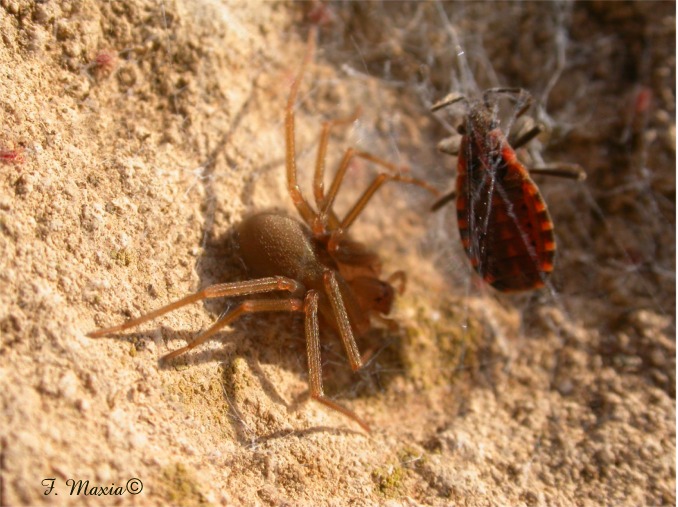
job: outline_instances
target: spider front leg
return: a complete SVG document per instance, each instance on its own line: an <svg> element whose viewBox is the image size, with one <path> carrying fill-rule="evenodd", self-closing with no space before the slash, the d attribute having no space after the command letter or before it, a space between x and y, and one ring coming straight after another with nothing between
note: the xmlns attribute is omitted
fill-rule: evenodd
<svg viewBox="0 0 678 507"><path fill-rule="evenodd" d="M315 45L315 40L317 32L317 27L313 26L309 33L307 50L305 58L292 85L285 110L285 138L286 150L285 155L287 182L288 191L291 199L299 214L308 225L311 226L317 221L317 214L303 196L297 181L296 152L295 129L295 119L294 108L296 99L302 78L308 63L312 57Z"/></svg>
<svg viewBox="0 0 678 507"><path fill-rule="evenodd" d="M390 172L379 173L357 201L338 226L329 228L340 234L348 229L359 215L379 188L388 181L397 181L418 186L430 192L437 197L438 191L423 180L397 174L405 169L369 153L350 148L347 149L336 173L324 202L324 206L320 210L320 220L323 224L327 224L327 218L332 212L332 207L349 166L352 158L361 158L383 167Z"/></svg>
<svg viewBox="0 0 678 507"><path fill-rule="evenodd" d="M341 413L352 419L360 425L366 432L370 432L369 425L359 417L352 411L328 398L324 394L322 380L322 372L319 337L318 306L319 296L318 292L314 290L310 290L306 295L304 303L305 321L305 328L309 374L309 380L310 394L312 398L332 409Z"/></svg>
<svg viewBox="0 0 678 507"><path fill-rule="evenodd" d="M343 125L350 124L356 121L360 114L360 109L357 109L351 117L334 119L324 122L322 127L317 155L313 184L314 195L317 209L319 210L323 207L325 199L324 188L325 161L330 132L333 127Z"/></svg>

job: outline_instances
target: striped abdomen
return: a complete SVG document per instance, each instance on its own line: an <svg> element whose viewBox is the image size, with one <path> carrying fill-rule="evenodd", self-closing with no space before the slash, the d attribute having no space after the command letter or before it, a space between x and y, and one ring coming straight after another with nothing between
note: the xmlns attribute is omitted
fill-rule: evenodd
<svg viewBox="0 0 678 507"><path fill-rule="evenodd" d="M457 209L458 225L463 245L474 268L485 280L498 290L507 291L529 290L543 287L548 276L552 270L556 248L552 222L545 203L537 187L522 164L517 160L514 150L510 147L499 129L494 129L481 136L464 136L458 161L457 192Z"/></svg>

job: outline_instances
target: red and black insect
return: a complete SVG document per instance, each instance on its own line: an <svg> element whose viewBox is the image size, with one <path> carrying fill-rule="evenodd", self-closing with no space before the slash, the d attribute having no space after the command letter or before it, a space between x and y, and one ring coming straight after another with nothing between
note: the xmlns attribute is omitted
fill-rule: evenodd
<svg viewBox="0 0 678 507"><path fill-rule="evenodd" d="M518 161L515 151L500 128L496 112L496 100L491 101L492 96L505 93L516 101L517 117L521 116L531 105L531 96L524 89L487 89L481 101L469 101L464 96L449 97L434 105L432 112L457 102L466 101L468 108L464 123L458 130L462 136L458 157L456 188L433 205L432 210L436 210L456 197L457 220L462 243L474 269L484 280L498 290L508 292L537 289L544 286L553 269L556 246L553 223L544 200L529 172L554 175L583 180L586 173L577 165L562 165L528 170ZM538 135L540 129L536 126L513 143L515 148L522 146Z"/></svg>

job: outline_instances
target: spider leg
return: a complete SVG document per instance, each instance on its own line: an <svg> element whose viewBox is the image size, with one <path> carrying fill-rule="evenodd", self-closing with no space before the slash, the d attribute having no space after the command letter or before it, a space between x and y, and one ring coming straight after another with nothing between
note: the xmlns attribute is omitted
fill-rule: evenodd
<svg viewBox="0 0 678 507"><path fill-rule="evenodd" d="M357 422L366 432L370 432L369 426L352 411L331 400L324 395L322 380L322 372L320 351L319 336L318 307L319 293L314 290L310 290L306 295L304 303L305 321L305 328L309 374L309 380L310 394L312 398L332 409L343 414Z"/></svg>
<svg viewBox="0 0 678 507"><path fill-rule="evenodd" d="M274 299L252 300L245 301L241 303L235 308L228 312L204 332L196 337L187 345L165 355L160 359L167 361L179 356L205 342L224 327L244 314L275 311L282 312L299 312L304 310L304 302L299 299L291 298L289 299Z"/></svg>
<svg viewBox="0 0 678 507"><path fill-rule="evenodd" d="M361 368L363 365L360 353L356 343L347 309L337 279L337 275L335 271L326 270L323 275L323 284L337 323L339 334L347 354L351 368L355 371Z"/></svg>
<svg viewBox="0 0 678 507"><path fill-rule="evenodd" d="M314 224L317 218L317 214L303 196L297 181L296 153L295 140L295 121L294 106L302 78L308 63L312 58L315 47L315 40L317 32L317 27L313 26L309 32L307 52L304 60L292 85L285 110L285 130L286 152L285 159L286 163L287 185L289 194L292 201L303 220L310 225Z"/></svg>
<svg viewBox="0 0 678 507"><path fill-rule="evenodd" d="M376 191L387 181L396 181L416 185L427 190L437 197L438 191L427 183L421 180L398 174L403 168L368 153L349 148L346 151L331 185L320 212L320 219L326 224L328 214L332 208L335 199L350 163L353 158L361 158L388 169L389 173L379 173L345 217L337 229L346 230L360 214Z"/></svg>
<svg viewBox="0 0 678 507"><path fill-rule="evenodd" d="M399 286L397 289L398 294L404 294L407 284L407 276L405 272L400 270L394 272L388 277L387 281L391 286L398 282Z"/></svg>
<svg viewBox="0 0 678 507"><path fill-rule="evenodd" d="M279 276L252 280L212 285L196 293L192 294L165 306L119 325L91 332L86 335L95 338L132 328L174 310L201 300L229 296L239 296L283 290L294 294L302 292L305 288L298 282L289 278Z"/></svg>
<svg viewBox="0 0 678 507"><path fill-rule="evenodd" d="M325 161L330 132L333 127L343 125L350 124L356 121L360 114L360 109L357 109L351 117L334 119L327 121L323 123L318 148L313 184L314 195L317 208L322 209L325 197L324 190L324 181Z"/></svg>

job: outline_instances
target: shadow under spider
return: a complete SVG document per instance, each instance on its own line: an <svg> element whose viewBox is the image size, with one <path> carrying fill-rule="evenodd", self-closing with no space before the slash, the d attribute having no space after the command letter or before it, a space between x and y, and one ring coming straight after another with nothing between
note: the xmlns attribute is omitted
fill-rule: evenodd
<svg viewBox="0 0 678 507"><path fill-rule="evenodd" d="M236 358L245 360L248 372L256 379L257 384L251 388L260 389L274 404L285 407L288 412L302 411L309 397L308 389L290 400L269 377L261 365L274 364L305 379L308 375L303 315L277 313L245 315L214 336L224 344L223 348L196 349L171 361L159 360L159 367L164 370L175 369L182 364L177 375L187 366L210 362L223 363L222 380L225 400L232 413L229 419L239 441L244 444L252 443L252 435L247 430L236 401L235 388L236 382L232 367ZM360 350L369 357L363 369L357 372L352 372L340 340L334 331L321 320L321 347L323 382L330 397L337 400L371 396L386 389L390 381L405 369L400 355L399 332L374 327L364 336L357 339ZM200 287L248 279L248 275L238 253L236 229L232 228L221 237L208 241L195 267L200 280ZM200 333L200 329L176 329L162 324L146 331L114 334L110 337L131 341L138 350L143 350L149 334L159 331L167 347L174 350L180 343L189 342ZM242 296L203 300L199 303L215 318L243 300L257 298L252 296ZM262 438L280 438L286 436L288 432L280 430Z"/></svg>

